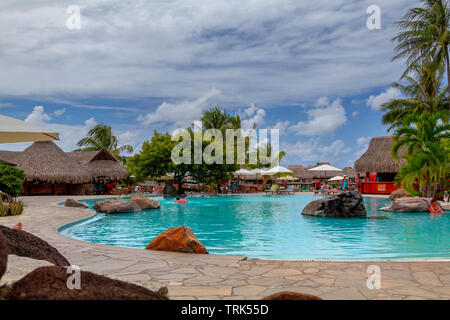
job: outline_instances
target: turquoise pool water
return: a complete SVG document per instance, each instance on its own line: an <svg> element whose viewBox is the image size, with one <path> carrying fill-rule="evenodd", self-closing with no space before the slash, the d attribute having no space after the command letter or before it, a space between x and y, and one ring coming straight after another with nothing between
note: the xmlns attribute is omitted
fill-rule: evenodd
<svg viewBox="0 0 450 320"><path fill-rule="evenodd" d="M211 254L244 255L250 258L281 259L368 260L450 259L450 214L432 215L425 213L391 213L377 212L380 207L387 205L389 199L365 198L368 216L387 216L388 220L372 220L356 218L345 219L337 218L303 217L301 212L305 205L318 197L300 195L296 196L259 196L208 197L191 197L187 205L173 204L173 198L155 198L161 202L161 210L146 210L138 213L105 215L101 213L82 221L61 228L60 232L66 236L81 240L123 247L144 248L156 235L169 228L185 225L190 227L198 238L207 248ZM92 207L96 200L85 201Z"/></svg>

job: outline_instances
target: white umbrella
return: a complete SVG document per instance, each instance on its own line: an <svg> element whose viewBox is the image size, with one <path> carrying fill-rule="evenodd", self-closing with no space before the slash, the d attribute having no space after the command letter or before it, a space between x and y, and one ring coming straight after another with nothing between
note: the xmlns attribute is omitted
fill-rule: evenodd
<svg viewBox="0 0 450 320"><path fill-rule="evenodd" d="M339 181L344 180L344 177L342 176L336 176L332 178L327 181Z"/></svg>
<svg viewBox="0 0 450 320"><path fill-rule="evenodd" d="M329 171L344 171L340 169L327 164L326 164L313 168L307 170L312 171L314 171L325 172L325 180L326 178L326 172Z"/></svg>
<svg viewBox="0 0 450 320"><path fill-rule="evenodd" d="M283 173L288 173L292 174L294 172L284 167L280 166L277 166L267 171L266 173L270 175L278 174Z"/></svg>
<svg viewBox="0 0 450 320"><path fill-rule="evenodd" d="M39 141L48 141L59 140L59 134L50 130L36 126L27 122L8 117L6 116L0 115L0 143L32 142Z"/></svg>
<svg viewBox="0 0 450 320"><path fill-rule="evenodd" d="M255 174L250 171L246 169L241 169L235 172L234 173L234 174L239 175L250 175Z"/></svg>

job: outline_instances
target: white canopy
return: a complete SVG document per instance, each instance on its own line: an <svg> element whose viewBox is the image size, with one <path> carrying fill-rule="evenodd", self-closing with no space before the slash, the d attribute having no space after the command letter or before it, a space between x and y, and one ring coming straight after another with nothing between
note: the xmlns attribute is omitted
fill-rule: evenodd
<svg viewBox="0 0 450 320"><path fill-rule="evenodd" d="M280 166L277 166L267 171L266 173L270 175L282 173L292 173L294 172L284 167Z"/></svg>
<svg viewBox="0 0 450 320"><path fill-rule="evenodd" d="M342 176L336 176L332 178L327 181L337 181L344 180L344 177Z"/></svg>
<svg viewBox="0 0 450 320"><path fill-rule="evenodd" d="M267 171L260 169L254 169L250 171L252 174L259 174L263 175L267 174Z"/></svg>
<svg viewBox="0 0 450 320"><path fill-rule="evenodd" d="M234 173L234 174L239 175L250 175L255 174L250 171L246 169L241 169L235 172Z"/></svg>
<svg viewBox="0 0 450 320"><path fill-rule="evenodd" d="M36 126L27 122L8 117L6 116L0 115L0 143L32 142L39 141L48 141L59 140L59 134L50 130Z"/></svg>
<svg viewBox="0 0 450 320"><path fill-rule="evenodd" d="M344 171L340 169L332 166L330 165L325 164L314 168L308 169L310 171Z"/></svg>

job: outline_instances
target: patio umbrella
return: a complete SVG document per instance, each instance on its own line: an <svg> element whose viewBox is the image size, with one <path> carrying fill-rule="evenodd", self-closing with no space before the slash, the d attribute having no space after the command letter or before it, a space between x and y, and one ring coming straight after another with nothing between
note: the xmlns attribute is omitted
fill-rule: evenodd
<svg viewBox="0 0 450 320"><path fill-rule="evenodd" d="M344 171L340 169L327 164L326 164L313 168L307 170L312 171L324 172L325 178L326 180L326 172L329 171Z"/></svg>
<svg viewBox="0 0 450 320"><path fill-rule="evenodd" d="M290 175L292 176L293 175L293 171L281 166L277 166L267 171L266 174L271 175L277 177L285 176Z"/></svg>
<svg viewBox="0 0 450 320"><path fill-rule="evenodd" d="M48 141L59 140L59 134L48 129L42 128L26 122L12 118L6 116L0 115L0 143L32 142L41 141Z"/></svg>
<svg viewBox="0 0 450 320"><path fill-rule="evenodd" d="M344 177L342 176L336 176L332 178L327 181L339 181L344 180Z"/></svg>
<svg viewBox="0 0 450 320"><path fill-rule="evenodd" d="M290 181L296 180L296 178L291 176L287 176L283 177L280 177L279 180L283 180Z"/></svg>

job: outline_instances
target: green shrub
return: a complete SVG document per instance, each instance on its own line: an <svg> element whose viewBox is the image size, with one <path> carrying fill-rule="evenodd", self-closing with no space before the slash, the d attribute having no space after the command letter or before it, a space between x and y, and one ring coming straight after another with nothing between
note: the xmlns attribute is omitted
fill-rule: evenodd
<svg viewBox="0 0 450 320"><path fill-rule="evenodd" d="M20 195L23 188L24 182L26 177L25 173L21 170L15 167L7 165L0 164L0 190L14 197Z"/></svg>

